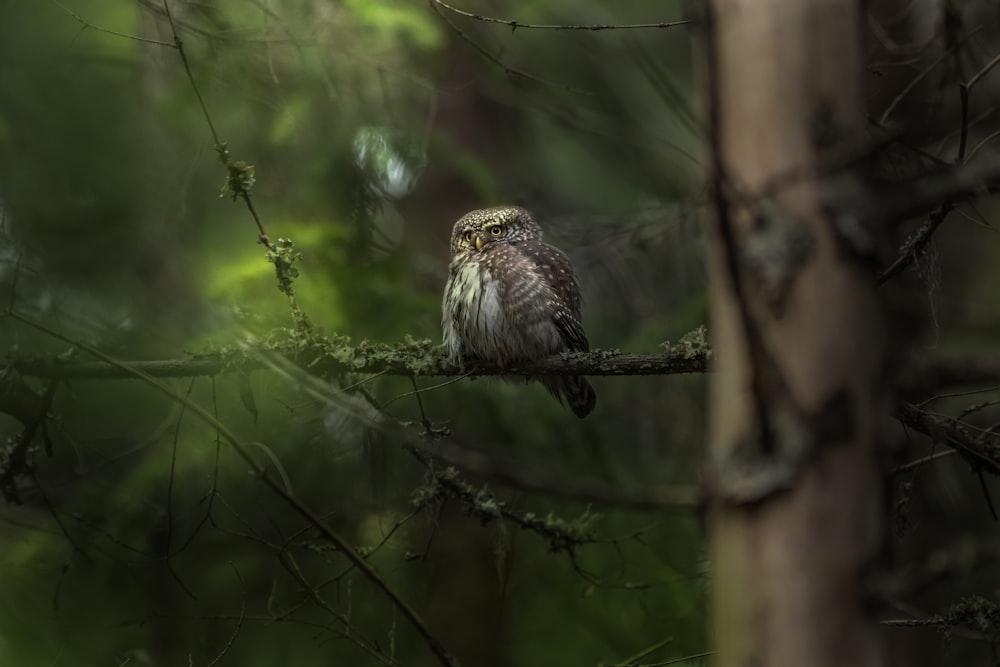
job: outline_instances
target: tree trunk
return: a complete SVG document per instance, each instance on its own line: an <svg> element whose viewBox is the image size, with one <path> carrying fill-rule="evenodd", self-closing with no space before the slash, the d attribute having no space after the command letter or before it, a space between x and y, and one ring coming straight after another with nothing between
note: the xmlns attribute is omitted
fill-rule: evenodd
<svg viewBox="0 0 1000 667"><path fill-rule="evenodd" d="M712 613L718 665L783 667L874 666L885 664L880 631L865 600L863 581L882 551L885 517L883 484L877 447L877 427L884 411L885 331L872 271L861 263L867 231L852 212L860 189L842 166L863 151L861 7L855 0L714 0L705 26L716 212L709 250L715 368L710 387L710 534L713 569Z"/></svg>

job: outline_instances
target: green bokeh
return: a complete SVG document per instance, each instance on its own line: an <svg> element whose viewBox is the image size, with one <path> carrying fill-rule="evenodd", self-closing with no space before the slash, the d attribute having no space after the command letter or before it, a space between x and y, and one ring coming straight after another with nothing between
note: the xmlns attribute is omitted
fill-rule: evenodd
<svg viewBox="0 0 1000 667"><path fill-rule="evenodd" d="M667 143L697 155L701 139L655 91L636 61L656 63L692 102L686 32L598 33L531 32L476 22L413 2L174 2L170 4L193 78L217 133L234 158L254 165L252 201L271 239L290 238L301 253L295 298L318 331L379 343L440 337L440 302L451 222L468 208L505 202L527 205L580 269L592 344L651 352L705 321L700 232L688 209L697 184L696 164L679 160ZM141 382L72 380L59 386L53 408L52 455L36 450L37 480L22 479L22 506L5 506L0 531L0 664L34 665L273 665L382 664L352 636L407 665L431 664L425 644L394 606L257 479L212 428ZM0 286L7 295L17 273L16 306L26 317L121 359L182 358L284 334L294 323L245 203L220 196L227 174L160 3L0 2ZM622 659L671 636L661 659L705 651L702 537L696 517L684 512L635 512L509 488L494 479L466 478L519 512L570 519L593 511L596 540L571 556L512 523L466 518L457 501L413 513L410 494L428 481L426 470L393 441L316 399L304 382L261 370L241 381L235 374L165 383L209 411L247 443L251 454L358 548L365 551L386 580L469 665L590 665ZM694 481L700 453L704 381L700 378L597 378L600 407L581 423L538 387L469 379L422 394L429 419L448 425L456 442L532 467L622 488ZM511 2L466 4L468 10L546 23L675 20L680 3ZM62 353L87 360L86 352L9 320L2 320L0 338L9 354ZM378 377L361 386L396 419L421 418L408 378ZM384 176L396 156L414 180L404 187ZM375 158L360 163L355 152L360 137L376 141ZM297 576L320 588L312 598ZM482 57L470 39L503 64ZM444 379L419 378L424 389ZM5 437L20 428L4 420Z"/></svg>

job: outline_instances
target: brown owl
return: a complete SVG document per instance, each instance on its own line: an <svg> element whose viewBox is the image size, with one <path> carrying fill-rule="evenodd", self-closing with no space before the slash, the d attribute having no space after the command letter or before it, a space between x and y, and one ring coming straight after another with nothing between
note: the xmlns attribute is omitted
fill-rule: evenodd
<svg viewBox="0 0 1000 667"><path fill-rule="evenodd" d="M452 257L443 302L443 341L452 363L480 359L495 362L502 366L515 361L532 360L566 351L588 351L589 343L581 323L581 298L579 285L568 257L560 250L543 242L541 229L527 210L513 205L471 211L454 224L451 242ZM596 393L584 376L551 376L531 378L509 376L504 379L515 382L538 380L557 399L566 401L577 417L586 417L596 407Z"/></svg>

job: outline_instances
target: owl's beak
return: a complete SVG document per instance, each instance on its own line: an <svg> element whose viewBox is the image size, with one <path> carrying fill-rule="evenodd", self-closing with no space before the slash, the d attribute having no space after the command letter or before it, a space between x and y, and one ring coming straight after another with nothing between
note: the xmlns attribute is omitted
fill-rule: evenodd
<svg viewBox="0 0 1000 667"><path fill-rule="evenodd" d="M475 244L477 251L481 251L482 247L483 247L484 243L483 237L481 235L477 235L475 239Z"/></svg>

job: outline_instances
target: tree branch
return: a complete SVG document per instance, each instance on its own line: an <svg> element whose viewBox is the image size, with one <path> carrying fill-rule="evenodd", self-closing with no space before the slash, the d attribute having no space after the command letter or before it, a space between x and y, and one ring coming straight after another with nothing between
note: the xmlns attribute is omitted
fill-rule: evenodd
<svg viewBox="0 0 1000 667"><path fill-rule="evenodd" d="M431 346L427 344L371 345L364 343L355 347L340 346L323 350L298 351L282 350L277 352L313 374L368 373L409 376L570 375L604 376L623 375L665 375L687 373L704 373L708 371L708 352L673 350L658 354L623 353L617 350L602 350L553 356L503 367L487 362L466 363L463 367L450 363L439 348ZM54 356L7 359L7 366L15 369L24 377L55 379L135 379L135 371L157 378L207 376L264 369L266 365L253 355L238 351L183 359L131 361L117 365L99 361L71 361Z"/></svg>
<svg viewBox="0 0 1000 667"><path fill-rule="evenodd" d="M502 486L572 501L645 511L660 511L670 508L685 511L702 509L705 499L702 490L694 485L659 485L655 486L606 482L553 473L534 465L525 466L523 461L510 460L466 444L439 439L431 443L410 440L403 443L404 448L425 465L431 462L454 468Z"/></svg>
<svg viewBox="0 0 1000 667"><path fill-rule="evenodd" d="M377 430L398 443L426 466L428 461L448 467L452 467L498 485L589 504L602 504L644 510L662 510L669 507L681 510L701 509L705 503L701 489L695 486L662 485L648 486L589 480L559 472L551 472L535 464L502 457L494 447L488 451L465 442L456 442L445 436L447 429L436 429L425 420L424 431L420 433L380 410L381 417L374 420L357 409L357 405L347 401L345 391L307 373L285 358L273 356L261 359L274 373L296 383L306 394L357 419L363 424Z"/></svg>
<svg viewBox="0 0 1000 667"><path fill-rule="evenodd" d="M691 20L685 20L670 22L662 22L627 24L537 24L523 23L518 21L501 19L472 13L450 5L440 0L430 0L431 4L445 9L458 15L484 22L509 26L512 30L523 29L543 29L560 31L569 30L599 31L608 30L666 28L689 24Z"/></svg>
<svg viewBox="0 0 1000 667"><path fill-rule="evenodd" d="M1000 447L997 443L1000 435L974 428L959 421L923 410L911 404L904 403L899 406L896 416L902 424L956 450L974 469L1000 475Z"/></svg>
<svg viewBox="0 0 1000 667"><path fill-rule="evenodd" d="M937 229L943 222L955 205L948 201L941 204L929 215L929 219L919 228L914 236L908 239L902 250L901 255L888 267L877 275L877 281L880 286L913 264L917 257L924 249Z"/></svg>

